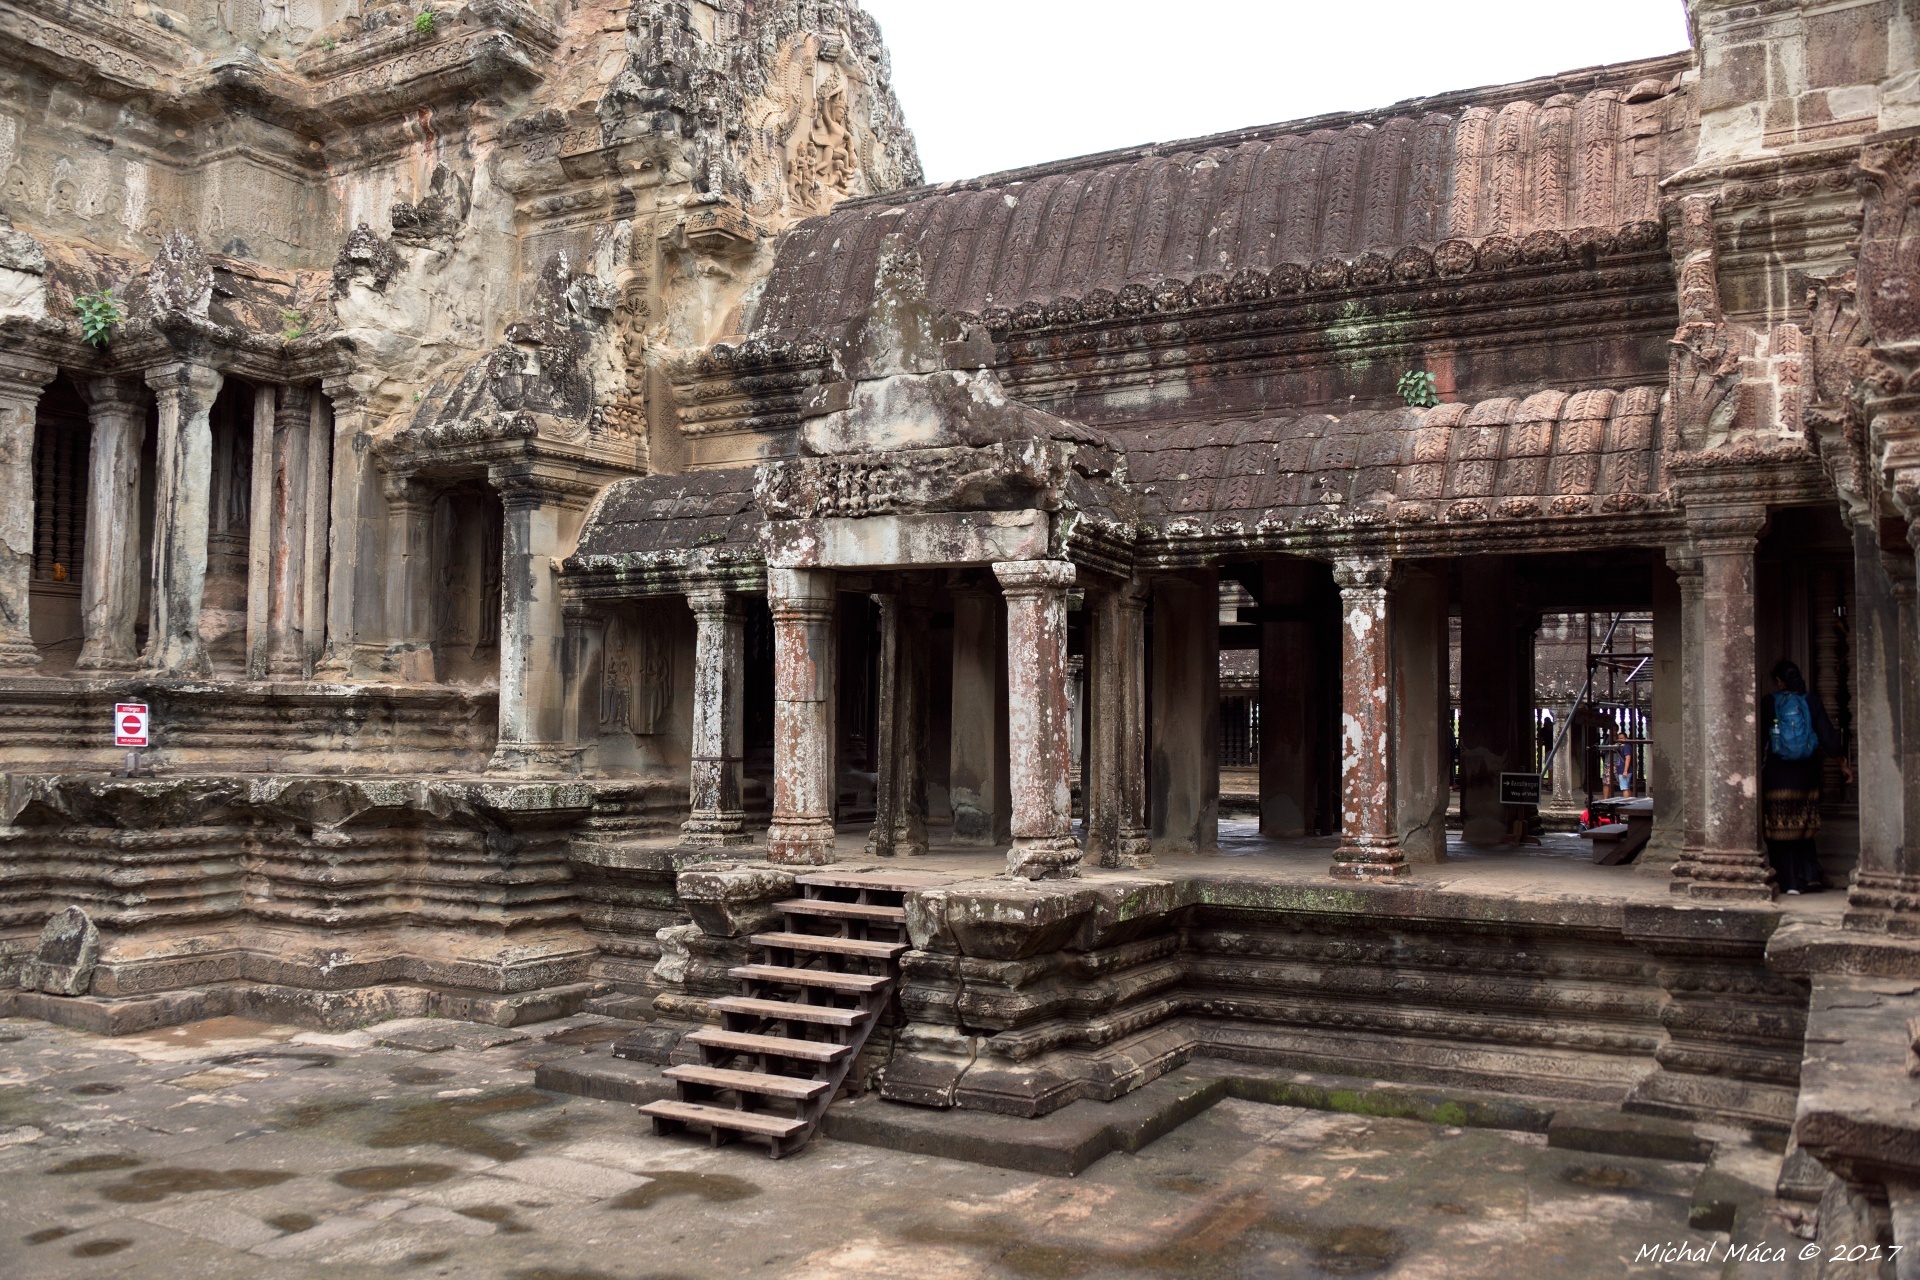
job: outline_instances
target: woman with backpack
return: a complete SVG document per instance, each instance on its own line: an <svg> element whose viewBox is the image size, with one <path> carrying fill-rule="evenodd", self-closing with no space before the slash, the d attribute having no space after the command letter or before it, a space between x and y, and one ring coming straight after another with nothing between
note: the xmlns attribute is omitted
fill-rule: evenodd
<svg viewBox="0 0 1920 1280"><path fill-rule="evenodd" d="M1769 857L1781 889L1792 896L1825 888L1816 853L1816 839L1821 826L1820 809L1824 755L1839 756L1847 782L1853 781L1852 767L1845 757L1845 745L1817 694L1810 693L1797 664L1783 658L1773 669L1774 692L1761 700L1761 725L1768 744L1761 779L1764 828Z"/></svg>

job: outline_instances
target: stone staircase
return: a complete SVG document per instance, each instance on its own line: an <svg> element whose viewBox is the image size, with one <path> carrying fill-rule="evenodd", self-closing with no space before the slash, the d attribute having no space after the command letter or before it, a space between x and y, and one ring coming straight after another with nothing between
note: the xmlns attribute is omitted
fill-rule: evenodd
<svg viewBox="0 0 1920 1280"><path fill-rule="evenodd" d="M803 1148L840 1089L877 1023L892 1005L899 974L898 958L908 949L903 902L910 886L826 873L798 877L802 897L776 904L785 921L783 930L749 938L761 960L729 971L742 982L741 995L711 1001L723 1025L692 1032L682 1042L700 1052L700 1063L669 1067L664 1074L676 1083L680 1097L642 1106L659 1135L690 1128L706 1132L715 1146L738 1139L766 1142L773 1159Z"/></svg>

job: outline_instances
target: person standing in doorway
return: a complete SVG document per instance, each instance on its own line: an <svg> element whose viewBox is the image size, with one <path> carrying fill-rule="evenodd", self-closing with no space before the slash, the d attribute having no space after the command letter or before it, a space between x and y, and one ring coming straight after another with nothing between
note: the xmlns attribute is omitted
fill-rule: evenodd
<svg viewBox="0 0 1920 1280"><path fill-rule="evenodd" d="M1825 889L1815 844L1820 828L1821 781L1824 755L1839 756L1846 781L1853 782L1853 768L1845 756L1845 745L1817 694L1810 692L1796 663L1782 658L1773 669L1774 692L1763 698L1759 712L1768 747L1761 778L1764 830L1769 858L1781 889L1790 896Z"/></svg>
<svg viewBox="0 0 1920 1280"><path fill-rule="evenodd" d="M1615 744L1610 752L1609 767L1618 796L1629 799L1633 797L1634 764L1633 747L1625 730L1616 734Z"/></svg>

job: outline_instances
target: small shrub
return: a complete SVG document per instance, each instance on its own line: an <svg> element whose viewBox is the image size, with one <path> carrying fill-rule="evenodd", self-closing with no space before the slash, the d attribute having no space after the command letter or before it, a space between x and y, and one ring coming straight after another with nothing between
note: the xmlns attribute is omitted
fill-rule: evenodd
<svg viewBox="0 0 1920 1280"><path fill-rule="evenodd" d="M106 348L111 340L113 330L125 321L125 315L109 287L95 292L77 295L74 300L74 309L79 317L83 338L89 344L99 348Z"/></svg>
<svg viewBox="0 0 1920 1280"><path fill-rule="evenodd" d="M1437 406L1440 402L1436 390L1435 376L1430 372L1423 370L1409 370L1401 375L1397 385L1399 393L1408 407L1429 408Z"/></svg>
<svg viewBox="0 0 1920 1280"><path fill-rule="evenodd" d="M427 36L434 32L437 20L435 11L429 8L423 10L416 15L413 21L413 25L415 32Z"/></svg>
<svg viewBox="0 0 1920 1280"><path fill-rule="evenodd" d="M302 312L292 309L282 309L279 314L284 326L280 335L283 343L289 343L303 335L307 328L307 320Z"/></svg>

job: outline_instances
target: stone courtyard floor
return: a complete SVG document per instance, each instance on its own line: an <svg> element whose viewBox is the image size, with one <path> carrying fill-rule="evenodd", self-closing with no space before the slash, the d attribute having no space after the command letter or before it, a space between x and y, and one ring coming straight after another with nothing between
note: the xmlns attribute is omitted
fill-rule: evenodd
<svg viewBox="0 0 1920 1280"><path fill-rule="evenodd" d="M1509 1277L1720 1276L1722 1264L1635 1264L1644 1244L1725 1248L1726 1236L1688 1231L1689 1194L1701 1167L1550 1149L1541 1136L1226 1101L1136 1155L1112 1155L1076 1179L1055 1179L823 1140L779 1163L752 1149L653 1137L630 1106L543 1093L528 1083L539 1063L601 1047L625 1025L584 1017L511 1031L417 1021L334 1035L229 1018L112 1040L22 1019L0 1021L0 1277L138 1276L146 1280L395 1276L578 1280L750 1277L1066 1280L1107 1277ZM1741 1275L1792 1275L1786 1266Z"/></svg>

